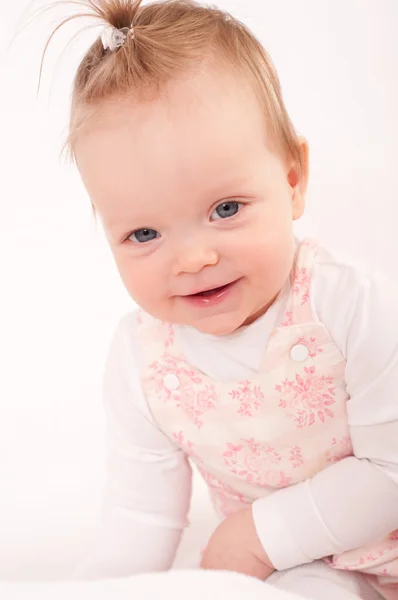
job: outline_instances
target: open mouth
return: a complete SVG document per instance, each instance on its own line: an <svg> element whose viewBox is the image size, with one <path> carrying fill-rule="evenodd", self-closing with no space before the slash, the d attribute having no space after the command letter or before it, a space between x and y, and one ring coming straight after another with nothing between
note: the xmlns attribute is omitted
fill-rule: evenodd
<svg viewBox="0 0 398 600"><path fill-rule="evenodd" d="M188 303L197 308L211 308L226 301L233 293L239 281L239 279L222 286L206 290L185 296L181 297Z"/></svg>
<svg viewBox="0 0 398 600"><path fill-rule="evenodd" d="M191 296L195 297L200 297L211 296L221 292L227 288L227 287L232 284L227 284L222 286L198 293Z"/></svg>

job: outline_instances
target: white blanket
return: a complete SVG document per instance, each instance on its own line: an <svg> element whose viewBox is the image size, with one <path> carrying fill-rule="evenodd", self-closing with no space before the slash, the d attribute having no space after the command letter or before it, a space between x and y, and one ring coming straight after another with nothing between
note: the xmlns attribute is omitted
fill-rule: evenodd
<svg viewBox="0 0 398 600"><path fill-rule="evenodd" d="M0 600L164 600L299 600L298 596L292 595L272 587L256 579L232 572L222 571L182 570L173 570L163 573L153 573L136 575L129 577L87 581L43 582L22 583L16 582L0 582Z"/></svg>

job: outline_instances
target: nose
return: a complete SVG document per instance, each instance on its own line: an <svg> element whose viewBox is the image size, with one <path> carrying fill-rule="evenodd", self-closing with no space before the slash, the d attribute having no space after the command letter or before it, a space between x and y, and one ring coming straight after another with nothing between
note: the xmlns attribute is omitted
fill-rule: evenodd
<svg viewBox="0 0 398 600"><path fill-rule="evenodd" d="M174 276L183 273L199 273L204 267L209 266L216 265L219 259L217 251L208 245L197 239L191 239L189 243L179 246L175 254L172 270Z"/></svg>

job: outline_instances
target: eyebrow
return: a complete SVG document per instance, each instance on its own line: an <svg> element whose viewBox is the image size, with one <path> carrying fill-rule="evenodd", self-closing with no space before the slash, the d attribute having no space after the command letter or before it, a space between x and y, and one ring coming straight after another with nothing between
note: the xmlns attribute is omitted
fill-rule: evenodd
<svg viewBox="0 0 398 600"><path fill-rule="evenodd" d="M247 185L248 185L250 178L249 174L239 176L235 176L232 173L232 178L229 173L226 177L222 178L220 182L216 184L209 188L209 190L205 193L211 194L220 193L224 190L231 188L231 192L234 187L239 189Z"/></svg>
<svg viewBox="0 0 398 600"><path fill-rule="evenodd" d="M232 198L235 196L239 196L239 192L243 191L243 187L248 185L250 181L250 176L248 175L237 177L233 177L228 178L227 176L217 183L207 189L203 194L203 204L209 201L210 196L219 196L219 201L222 202L223 198ZM110 231L121 229L128 229L127 224L130 223L138 217L134 216L130 217L125 215L119 218L115 217L103 224ZM245 194L249 197L253 197L254 196ZM140 228L143 225L139 225Z"/></svg>

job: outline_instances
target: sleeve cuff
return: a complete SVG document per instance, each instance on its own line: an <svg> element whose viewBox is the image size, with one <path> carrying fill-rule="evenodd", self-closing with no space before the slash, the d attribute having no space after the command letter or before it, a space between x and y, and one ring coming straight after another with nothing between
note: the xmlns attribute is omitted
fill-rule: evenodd
<svg viewBox="0 0 398 600"><path fill-rule="evenodd" d="M254 501L252 505L252 512L256 531L264 550L276 570L283 570L295 567L340 552L340 547L323 521L313 501L310 489L310 480L291 487L280 490L266 497Z"/></svg>

